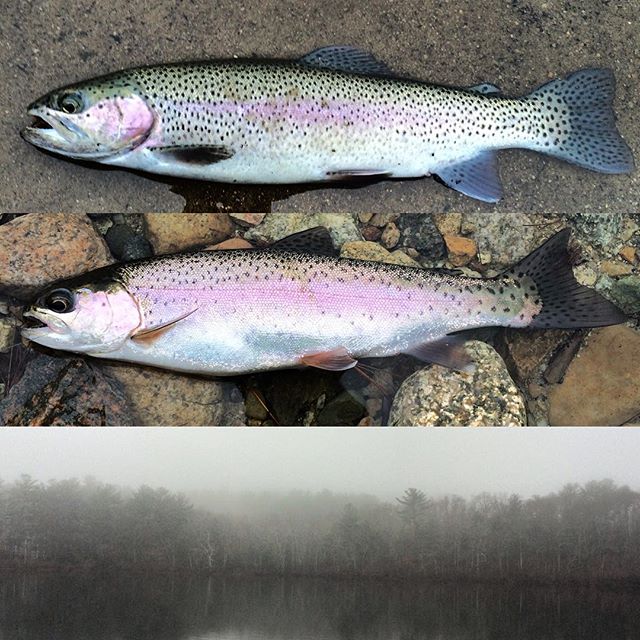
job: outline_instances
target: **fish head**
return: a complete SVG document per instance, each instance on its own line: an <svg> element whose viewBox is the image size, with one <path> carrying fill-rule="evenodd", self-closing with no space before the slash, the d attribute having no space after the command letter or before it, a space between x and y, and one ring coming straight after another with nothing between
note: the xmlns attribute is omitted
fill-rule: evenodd
<svg viewBox="0 0 640 640"><path fill-rule="evenodd" d="M155 115L136 83L125 75L113 75L68 86L54 91L38 99L28 107L28 114L34 117L34 122L21 131L22 137L28 142L43 149L75 159L98 160L111 158L127 152L138 146L149 136L155 121Z"/></svg>
<svg viewBox="0 0 640 640"><path fill-rule="evenodd" d="M142 315L136 300L121 282L112 281L74 284L71 280L54 285L39 295L36 299L22 314L26 324L22 329L22 336L32 341L51 348L95 355L107 354L120 348L142 323Z"/></svg>

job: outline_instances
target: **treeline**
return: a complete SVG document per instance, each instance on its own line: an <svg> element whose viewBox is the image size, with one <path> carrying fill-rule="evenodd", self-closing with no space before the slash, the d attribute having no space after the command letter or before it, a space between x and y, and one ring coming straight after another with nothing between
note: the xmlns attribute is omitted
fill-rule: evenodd
<svg viewBox="0 0 640 640"><path fill-rule="evenodd" d="M225 496L202 492L193 496L198 508L186 496L144 486L134 492L90 479L55 481L42 484L25 475L13 484L0 485L0 566L28 569L152 570L219 573L223 574L421 576L433 579L542 580L640 579L640 494L610 480L594 481L581 486L570 483L557 493L525 499L516 496L481 494L469 500L454 495L431 500L421 490L409 489L392 503L365 496L344 496L328 493L260 494Z"/></svg>

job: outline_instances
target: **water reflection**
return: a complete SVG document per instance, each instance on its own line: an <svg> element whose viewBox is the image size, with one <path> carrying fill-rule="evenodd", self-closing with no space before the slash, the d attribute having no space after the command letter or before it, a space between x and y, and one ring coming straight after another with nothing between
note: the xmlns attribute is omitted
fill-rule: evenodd
<svg viewBox="0 0 640 640"><path fill-rule="evenodd" d="M402 584L379 581L339 581L319 579L236 578L161 576L115 576L98 578L72 575L33 575L5 577L0 581L0 637L4 640L110 640L125 639L140 640L253 639L276 640L477 639L512 640L571 639L634 640L640 637L639 594L634 592L561 588L519 588L449 585Z"/></svg>

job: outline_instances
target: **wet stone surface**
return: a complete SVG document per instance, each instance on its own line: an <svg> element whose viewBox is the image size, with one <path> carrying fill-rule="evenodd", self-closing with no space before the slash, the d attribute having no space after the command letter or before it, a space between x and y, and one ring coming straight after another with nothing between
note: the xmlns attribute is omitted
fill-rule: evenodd
<svg viewBox="0 0 640 640"><path fill-rule="evenodd" d="M104 377L114 401L104 416L110 424L128 420L128 424L197 425L213 424L286 425L346 424L387 425L394 396L403 381L418 372L396 397L392 421L437 422L432 406L442 406L442 423L458 420L475 423L504 422L545 426L571 420L575 407L584 407L579 419L617 424L634 419L634 372L639 361L640 266L636 257L640 244L640 216L627 214L608 220L592 216L486 214L479 218L456 211L432 216L388 213L231 215L99 214L53 217L30 214L16 217L4 215L0 221L0 246L6 247L7 272L0 271L0 289L29 296L61 271L66 276L131 256L142 257L162 251L198 248L264 246L287 235L318 225L328 225L342 257L391 262L416 267L453 269L464 257L463 274L490 278L517 261L565 225L575 229L576 277L618 303L632 317L625 329L623 356L597 359L589 367L592 339L602 331L526 331L510 329L471 332L469 337L483 340L496 349L479 347L474 351L480 371L490 372L487 381L478 379L472 388L464 375L435 366L429 367L409 355L365 362L362 369L336 373L311 369L275 372L217 380L85 358L73 358ZM33 347L12 346L20 339L12 332L18 300L4 296L0 308L0 396L8 395L16 419L40 419L57 416L46 403L26 416L15 409L21 381L32 357L41 357ZM623 394L595 376L597 367L629 393ZM65 392L43 385L58 411ZM85 424L92 414L77 409L63 417ZM89 381L71 368L63 378L87 385ZM77 389L86 408L85 396L93 399L90 389ZM51 360L67 361L68 354L50 353ZM502 381L491 397L489 386L493 379ZM430 394L431 406L424 399L424 388L436 389ZM591 400L602 397L599 410ZM103 415L99 410L93 417L99 422ZM622 265L622 275L611 275ZM625 410L615 414L618 405Z"/></svg>

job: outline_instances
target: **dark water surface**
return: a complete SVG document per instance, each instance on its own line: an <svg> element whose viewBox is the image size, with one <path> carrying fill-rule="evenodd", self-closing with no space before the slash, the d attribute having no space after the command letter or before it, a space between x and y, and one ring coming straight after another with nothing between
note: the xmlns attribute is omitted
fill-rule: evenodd
<svg viewBox="0 0 640 640"><path fill-rule="evenodd" d="M507 640L524 639L633 640L640 637L640 593L548 587L522 588L415 584L402 585L375 581L339 581L319 579L240 579L124 576L120 579L64 575L0 577L0 639L5 640L88 640L267 639L271 640L430 639L446 640L475 639Z"/></svg>

